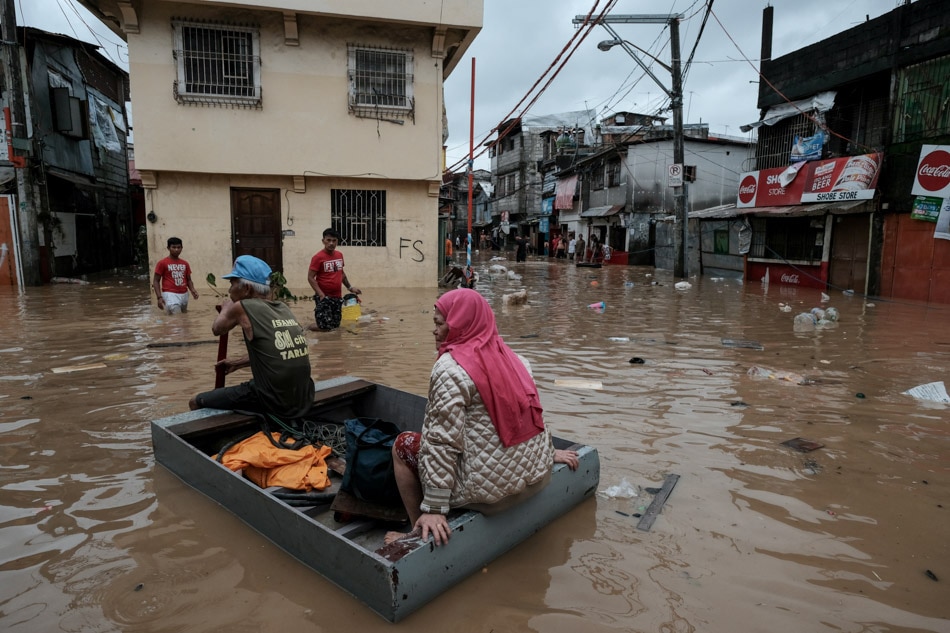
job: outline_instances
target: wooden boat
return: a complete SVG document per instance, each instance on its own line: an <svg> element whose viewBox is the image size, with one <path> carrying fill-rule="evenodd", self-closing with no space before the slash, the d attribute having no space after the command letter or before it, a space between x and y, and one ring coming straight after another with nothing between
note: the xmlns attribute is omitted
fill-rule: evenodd
<svg viewBox="0 0 950 633"><path fill-rule="evenodd" d="M556 463L549 485L519 505L489 517L474 511L458 510L448 516L453 535L449 544L438 548L411 537L384 547L383 535L393 524L365 517L340 523L346 513L339 512L340 493L332 503L328 497L314 501L315 505L301 505L299 499L290 501L284 489L262 489L238 473L230 471L211 457L223 446L255 429L259 422L252 416L204 408L151 422L155 459L190 486L219 503L261 534L390 621L398 621L516 545L595 493L599 480L599 456L594 448L555 437L555 448L577 450L581 466L575 471ZM405 430L420 430L427 399L352 376L318 382L313 417L341 422L352 417L383 417ZM327 492L338 491L339 477L333 477L334 484Z"/></svg>

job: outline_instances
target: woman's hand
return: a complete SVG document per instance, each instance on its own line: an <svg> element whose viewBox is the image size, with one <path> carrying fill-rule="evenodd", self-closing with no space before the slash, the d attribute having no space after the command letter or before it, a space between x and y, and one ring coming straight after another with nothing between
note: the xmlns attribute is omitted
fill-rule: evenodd
<svg viewBox="0 0 950 633"><path fill-rule="evenodd" d="M435 514L423 513L417 520L414 526L416 530L421 530L421 537L423 541L426 541L430 532L432 533L436 546L441 545L448 542L451 530L448 523L446 516L441 514Z"/></svg>
<svg viewBox="0 0 950 633"><path fill-rule="evenodd" d="M556 449L554 456L554 463L562 463L567 464L569 468L573 471L577 469L579 465L579 459L576 451L572 451Z"/></svg>

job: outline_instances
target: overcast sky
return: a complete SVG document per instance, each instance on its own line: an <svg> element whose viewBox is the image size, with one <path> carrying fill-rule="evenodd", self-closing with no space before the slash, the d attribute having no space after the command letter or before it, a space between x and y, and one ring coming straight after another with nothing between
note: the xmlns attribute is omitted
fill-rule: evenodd
<svg viewBox="0 0 950 633"><path fill-rule="evenodd" d="M896 8L904 0L715 0L712 10L723 26L711 15L706 25L684 84L684 122L689 123L707 122L714 133L743 136L738 126L757 120L757 71L761 45L762 9L771 3L774 8L772 57L777 57L836 34ZM467 157L469 145L471 58L476 57L475 146L512 110L574 34L573 17L588 14L597 0L484 0L484 27L446 83L446 106L449 119L448 166ZM593 108L601 116L620 110L654 114L665 102L665 95L652 79L643 75L632 58L618 46L606 52L597 50L597 43L611 36L599 25L589 35L528 113L538 115ZM684 60L696 42L704 12L705 0L618 0L610 15L680 13L687 17L680 25L681 50ZM612 24L620 36L670 64L669 29L653 24ZM653 74L669 89L670 73L654 63ZM489 168L487 153L475 161L478 168ZM608 3L604 0L597 7L601 9Z"/></svg>
<svg viewBox="0 0 950 633"><path fill-rule="evenodd" d="M445 84L446 104L449 122L448 165L467 158L469 145L471 58L476 57L475 148L504 119L558 55L574 33L573 17L607 6L607 0L484 0L484 28ZM765 0L716 0L684 82L684 119L686 123L706 122L714 133L742 136L738 126L758 120L756 74L761 46L762 9L770 3ZM595 45L610 36L605 29L596 26L528 112L537 115L593 108L600 118L618 110L653 114L667 102L664 93L619 46L602 53ZM770 0L775 9L772 54L777 57L829 37L895 8L905 0ZM98 45L117 64L127 69L127 54L119 38L100 25L90 14L70 0L16 0L19 23L69 35ZM704 13L705 0L617 0L609 14L652 15L678 13L686 16L680 26L681 51L685 60L695 45ZM669 29L657 25L616 24L612 27L624 38L669 64ZM666 88L671 87L669 71L643 57ZM488 154L482 154L475 167L489 168Z"/></svg>

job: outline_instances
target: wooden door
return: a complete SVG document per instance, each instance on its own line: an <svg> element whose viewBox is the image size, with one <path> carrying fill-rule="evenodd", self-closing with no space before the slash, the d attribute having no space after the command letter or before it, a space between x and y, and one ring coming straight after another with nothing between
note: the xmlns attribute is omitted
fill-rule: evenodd
<svg viewBox="0 0 950 633"><path fill-rule="evenodd" d="M862 293L866 293L870 232L870 214L857 214L853 215L841 215L833 217L831 258L828 283L831 288L845 290L850 289Z"/></svg>
<svg viewBox="0 0 950 633"><path fill-rule="evenodd" d="M17 286L19 278L17 273L19 254L14 233L16 229L13 215L17 209L13 196L4 194L0 199L0 286Z"/></svg>
<svg viewBox="0 0 950 633"><path fill-rule="evenodd" d="M280 196L280 189L247 189L231 188L232 237L232 249L235 258L241 255L252 255L266 261L274 271L283 271Z"/></svg>

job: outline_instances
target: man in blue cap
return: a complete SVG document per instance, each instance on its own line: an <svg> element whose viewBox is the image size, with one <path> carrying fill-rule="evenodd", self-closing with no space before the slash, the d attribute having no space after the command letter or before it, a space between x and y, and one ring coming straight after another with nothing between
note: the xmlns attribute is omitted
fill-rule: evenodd
<svg viewBox="0 0 950 633"><path fill-rule="evenodd" d="M191 409L204 408L270 413L289 420L306 414L312 406L314 395L308 344L303 330L286 303L271 300L269 280L271 269L264 261L249 255L242 255L235 260L232 272L222 277L230 280L229 298L222 302L220 312L213 322L212 331L217 336L225 335L236 326L241 326L248 354L241 358L226 358L218 362L228 373L250 365L253 377L249 382L197 394L190 402Z"/></svg>

